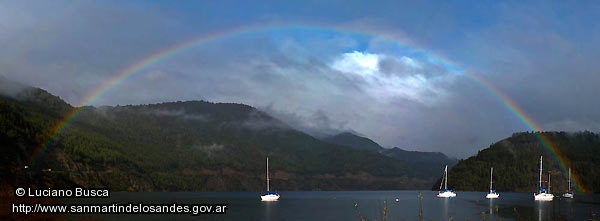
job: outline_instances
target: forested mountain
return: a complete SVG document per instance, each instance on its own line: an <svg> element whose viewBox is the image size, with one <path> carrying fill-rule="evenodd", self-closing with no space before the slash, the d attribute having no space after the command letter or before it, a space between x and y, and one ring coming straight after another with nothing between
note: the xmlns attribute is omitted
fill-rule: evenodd
<svg viewBox="0 0 600 221"><path fill-rule="evenodd" d="M438 152L409 151L396 147L390 149L384 148L377 143L368 138L359 136L349 132L345 132L322 139L326 142L346 146L361 150L367 150L379 153L401 161L410 168L409 172L415 177L430 180L430 182L434 182L437 177L441 174L445 165L452 166L456 164L459 160L448 157L442 153Z"/></svg>
<svg viewBox="0 0 600 221"><path fill-rule="evenodd" d="M280 190L398 189L421 188L431 185L430 181L414 177L410 168L400 161L374 152L353 149L323 142L296 130L252 107L240 104L213 103L202 101L176 102L148 105L105 107L83 107L77 110L57 97L37 88L26 88L0 98L0 152L3 158L0 164L2 184L10 186L23 185L64 187L68 186L109 187L114 190L145 191L212 191L261 190L265 188L264 180L265 156L269 155L272 183L272 188ZM48 142L47 148L39 148L51 138L54 127L72 112L78 110L79 114L56 136ZM43 149L35 160L29 162L37 149Z"/></svg>
<svg viewBox="0 0 600 221"><path fill-rule="evenodd" d="M444 166L447 165L450 167L454 166L458 161L457 159L449 157L442 153L438 152L432 152L410 151L404 150L397 147L393 147L395 148L381 150L381 153L385 155L393 158L399 160L407 165L412 169L411 171L414 175L419 177L426 178L436 177L443 173Z"/></svg>
<svg viewBox="0 0 600 221"><path fill-rule="evenodd" d="M366 150L376 152L380 152L383 148L379 144L375 142L370 139L347 132L344 132L339 134L323 138L322 140L329 143L336 144L362 150Z"/></svg>
<svg viewBox="0 0 600 221"><path fill-rule="evenodd" d="M543 158L543 164L544 180L547 180L548 171L551 176L551 191L556 194L564 192L568 188L567 179L568 173L560 168L556 155L560 155L566 167L570 167L574 176L581 178L579 185L584 187L586 191L596 193L600 192L600 146L600 135L590 132L567 133L563 132L525 132L514 134L510 137L493 144L489 148L479 151L477 155L464 160L460 160L449 172L448 187L460 191L488 191L489 185L490 167L494 167L494 188L501 192L519 191L528 192L535 192L537 189L539 169L539 161L541 154ZM550 144L556 148L555 153L550 152L539 140L540 135L548 139ZM439 189L439 179L438 183L431 189Z"/></svg>
<svg viewBox="0 0 600 221"><path fill-rule="evenodd" d="M434 181L433 175L440 176L444 164L453 164L444 154L407 151L398 148L384 149L367 138L360 138L351 145L363 144L376 145L379 150L370 147L363 150L324 142L293 129L280 121L247 105L216 103L201 101L175 102L147 105L74 108L59 98L41 89L25 86L0 78L0 184L5 190L15 186L60 187L80 186L89 187L109 187L114 190L143 191L211 191L264 190L265 157L269 155L273 187L278 190L403 189L428 188ZM458 190L487 190L490 166L495 168L494 178L497 191L534 191L539 155L545 155L544 167L551 170L554 191L566 189L566 174L558 169L557 162L539 142L536 133L518 133L479 152L477 156L461 161L450 170L449 185ZM581 178L581 186L598 193L600 186L599 155L600 139L598 135L590 132L573 133L543 132L566 160L566 164ZM54 137L55 127L75 111L79 113ZM437 189L439 183L432 186Z"/></svg>

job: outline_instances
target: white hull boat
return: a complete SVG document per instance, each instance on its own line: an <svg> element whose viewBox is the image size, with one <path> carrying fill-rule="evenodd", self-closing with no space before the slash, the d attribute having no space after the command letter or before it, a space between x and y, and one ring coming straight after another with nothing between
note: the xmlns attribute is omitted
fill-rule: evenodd
<svg viewBox="0 0 600 221"><path fill-rule="evenodd" d="M539 181L539 190L537 194L534 193L534 200L539 201L552 201L554 197L554 195L550 193L549 194L550 184L550 178L549 176L548 185L548 189L544 189L542 186L542 156L540 156L540 162Z"/></svg>
<svg viewBox="0 0 600 221"><path fill-rule="evenodd" d="M553 194L545 193L540 193L538 194L534 194L534 199L537 201L552 201L554 197L554 195Z"/></svg>
<svg viewBox="0 0 600 221"><path fill-rule="evenodd" d="M569 187L568 192L564 193L562 196L565 198L573 198L574 195L573 194L571 186L571 168L569 168L569 178L568 183Z"/></svg>
<svg viewBox="0 0 600 221"><path fill-rule="evenodd" d="M444 189L444 191L440 191L442 190L442 183L440 183L440 190L437 195L437 197L443 198L447 198L456 197L456 193L455 193L447 188L447 181L448 177L447 164L445 167L443 179Z"/></svg>
<svg viewBox="0 0 600 221"><path fill-rule="evenodd" d="M261 201L277 201L280 197L281 196L276 193L270 192L264 195L261 195Z"/></svg>
<svg viewBox="0 0 600 221"><path fill-rule="evenodd" d="M493 173L493 168L491 168L490 179L490 191L486 196L486 198L491 199L495 198L499 198L499 194L494 191L496 190L493 190L492 185L493 181L492 183Z"/></svg>
<svg viewBox="0 0 600 221"><path fill-rule="evenodd" d="M268 156L266 159L266 175L267 191L265 194L261 195L261 201L277 201L280 197L281 196L277 193L272 191L270 191L269 181L270 181L269 177L268 168Z"/></svg>

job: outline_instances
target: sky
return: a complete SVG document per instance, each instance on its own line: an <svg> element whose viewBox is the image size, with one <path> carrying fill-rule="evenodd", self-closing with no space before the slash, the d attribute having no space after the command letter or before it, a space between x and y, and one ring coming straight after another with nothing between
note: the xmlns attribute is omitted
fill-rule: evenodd
<svg viewBox="0 0 600 221"><path fill-rule="evenodd" d="M0 76L47 90L75 106L90 105L96 106L158 103L173 101L201 100L248 104L266 112L292 126L315 136L323 136L348 131L370 138L387 148L397 147L409 150L442 152L450 156L462 158L470 156L513 133L533 130L556 131L600 131L600 100L598 96L600 81L600 24L600 2L594 1L276 1L0 1Z"/></svg>

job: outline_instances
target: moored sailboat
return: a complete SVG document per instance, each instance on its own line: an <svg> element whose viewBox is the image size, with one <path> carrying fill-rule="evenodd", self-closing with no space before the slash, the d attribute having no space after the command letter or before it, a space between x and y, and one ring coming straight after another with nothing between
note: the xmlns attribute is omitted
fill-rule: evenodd
<svg viewBox="0 0 600 221"><path fill-rule="evenodd" d="M277 193L272 191L270 191L269 181L270 181L269 177L268 160L268 156L266 159L266 175L267 191L265 194L261 195L261 200L264 201L277 201L280 197L281 196Z"/></svg>
<svg viewBox="0 0 600 221"><path fill-rule="evenodd" d="M493 181L492 183L493 175L493 167L491 168L490 177L490 188L489 192L490 191L486 196L486 198L490 199L494 198L498 198L499 196L499 194L493 190L492 185Z"/></svg>
<svg viewBox="0 0 600 221"><path fill-rule="evenodd" d="M539 201L552 201L554 197L554 195L550 193L549 192L549 188L548 189L544 189L542 186L542 156L540 156L540 161L539 180L539 189L537 194L534 193L534 200ZM548 183L548 188L549 186L550 188L550 183Z"/></svg>
<svg viewBox="0 0 600 221"><path fill-rule="evenodd" d="M565 198L573 198L574 195L573 195L571 183L571 168L569 168L569 172L568 187L568 192L564 193L562 196Z"/></svg>
<svg viewBox="0 0 600 221"><path fill-rule="evenodd" d="M443 193L442 190L442 183L440 183L440 190L437 195L437 197L448 198L454 197L457 195L453 191L448 189L447 186L448 173L447 168L447 164L445 167L443 179L444 189Z"/></svg>

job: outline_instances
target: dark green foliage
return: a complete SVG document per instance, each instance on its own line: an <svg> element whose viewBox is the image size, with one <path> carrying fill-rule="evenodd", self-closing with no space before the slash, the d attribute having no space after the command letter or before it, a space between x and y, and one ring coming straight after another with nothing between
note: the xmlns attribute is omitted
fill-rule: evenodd
<svg viewBox="0 0 600 221"><path fill-rule="evenodd" d="M442 168L446 165L452 166L456 164L457 160L446 156L442 153L436 152L430 152L408 151L396 147L389 149L383 148L377 143L367 138L356 135L348 132L344 132L330 137L323 138L323 141L330 143L349 147L361 150L367 150L373 152L377 152L381 154L398 160L404 163L409 169L409 176L430 180L432 180L440 174L440 168Z"/></svg>
<svg viewBox="0 0 600 221"><path fill-rule="evenodd" d="M600 191L600 155L600 135L590 132L567 133L563 132L525 132L516 134L492 145L488 148L480 151L477 155L461 161L449 171L449 188L464 191L488 191L490 167L494 167L494 188L501 192L519 191L528 192L535 192L537 189L539 169L539 157L543 154L543 180L547 180L548 171L551 175L552 192L561 193L568 189L567 178L567 171L560 167L555 154L550 152L540 141L540 137L547 139L552 146L556 148L557 155L565 159L566 168L570 167L574 175L581 178L580 183L587 191L596 193ZM437 184L431 188L439 189L439 179Z"/></svg>
<svg viewBox="0 0 600 221"><path fill-rule="evenodd" d="M344 132L333 136L323 138L323 141L334 144L351 147L358 149L371 151L376 152L383 150L381 146L375 142L367 138L356 135L348 132Z"/></svg>
<svg viewBox="0 0 600 221"><path fill-rule="evenodd" d="M40 89L29 88L16 96L0 98L0 138L2 142L1 150L4 158L1 164L3 170L2 181L12 186L23 183L39 186L64 186L110 187L114 190L147 191L173 191L260 190L264 189L265 156L270 156L272 183L275 189L396 189L415 185L407 183L407 169L401 162L374 152L355 150L323 142L289 127L283 123L247 105L211 103L202 101L177 102L149 105L106 107L83 107L75 109L58 98ZM62 131L45 145L54 131L55 126L74 111L78 113ZM30 164L33 155L39 149L43 150L26 171L23 166Z"/></svg>
<svg viewBox="0 0 600 221"><path fill-rule="evenodd" d="M433 181L423 177L424 173L442 174L443 167L445 156L439 154L414 152L397 149L374 151L359 150L323 142L289 127L283 123L247 105L213 103L201 101L177 102L149 105L74 108L58 98L40 89L28 88L10 97L0 97L0 181L7 185L109 187L114 190L145 191L213 191L264 190L265 156L270 156L272 183L275 190L407 189L428 187ZM566 175L558 168L558 164L542 146L536 136L541 134L519 133L480 152L477 156L461 161L450 170L449 186L458 190L487 190L490 167L494 167L495 188L499 191L535 191L539 154L545 155L544 168L551 169L554 191L566 189ZM595 193L600 190L599 148L600 140L597 134L587 132L570 134L569 133L541 133L554 144L577 176L582 177L581 184ZM57 124L75 112L79 114L56 136L51 138ZM37 159L31 163L32 155L42 149ZM438 169L431 160L440 164Z"/></svg>
<svg viewBox="0 0 600 221"><path fill-rule="evenodd" d="M403 162L411 168L414 175L420 177L425 178L436 177L443 172L444 165L448 165L450 167L454 166L458 161L457 159L448 157L444 154L439 152L430 152L408 151L395 147L396 148L382 150L382 154L386 155L399 160Z"/></svg>

